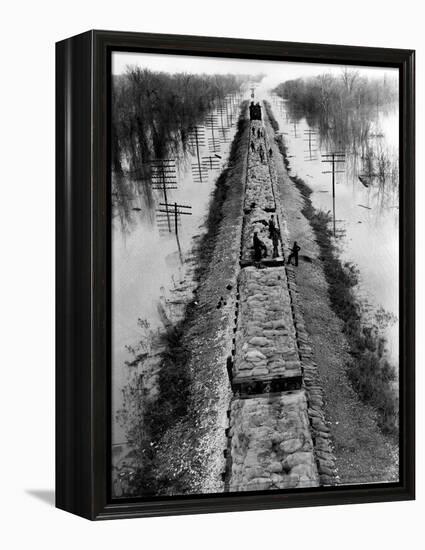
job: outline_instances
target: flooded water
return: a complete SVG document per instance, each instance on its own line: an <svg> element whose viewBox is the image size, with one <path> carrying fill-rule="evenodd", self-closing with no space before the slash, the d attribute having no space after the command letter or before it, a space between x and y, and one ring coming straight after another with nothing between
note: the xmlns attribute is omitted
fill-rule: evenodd
<svg viewBox="0 0 425 550"><path fill-rule="evenodd" d="M193 296L195 285L193 278L195 266L191 256L197 241L204 232L204 226L216 180L226 163L231 143L235 134L240 101L226 101L227 112L213 111L197 129L197 135L191 136L192 145L189 153L179 160L167 159L157 178L152 177L152 193L140 192L140 182L124 181L124 188L136 190L127 197L124 214L117 206L113 214L112 241L112 385L113 445L125 444L125 432L116 419L116 414L122 405L122 390L133 370L125 363L134 360L131 350L137 347L144 334L163 330L166 321L177 322L181 317L185 306ZM164 178L166 182L166 198L164 192ZM176 211L178 212L176 233Z"/></svg>
<svg viewBox="0 0 425 550"><path fill-rule="evenodd" d="M184 313L185 306L193 297L195 267L192 252L202 234L216 180L226 163L231 142L235 134L240 99L226 103L227 112L214 110L199 127L198 148L193 137L190 152L178 159L166 159L162 173L167 180L166 198L159 178L152 178L152 189L146 191L140 183L124 177L124 186L116 187L126 189L125 209L115 206L112 233L112 319L112 355L113 445L125 444L125 434L115 415L122 405L122 390L135 371L127 365L135 358L133 352L148 333L147 341L152 341L152 333L164 330L164 323L178 321ZM389 355L394 365L398 367L398 230L398 112L394 110L374 109L367 117L368 133L363 141L357 136L349 137L343 144L333 142L331 134L325 134L302 113L294 113L288 103L260 86L256 100L267 99L271 105L288 149L291 173L303 179L313 191L311 197L314 207L333 214L332 175L322 173L331 169L330 163L324 163L325 155L336 150L345 152L344 163L338 163L335 179L335 219L336 239L342 260L355 264L359 270L359 281L356 291L366 313L372 318L381 310L390 313L390 320L385 328ZM379 177L377 166L369 161L370 156L382 159L383 177ZM177 234L174 214L178 211Z"/></svg>
<svg viewBox="0 0 425 550"><path fill-rule="evenodd" d="M359 283L355 289L366 312L373 316L381 307L393 317L384 331L387 338L389 355L393 364L398 367L398 320L399 302L398 298L399 256L398 242L399 222L398 197L398 151L399 145L398 110L373 109L368 120L369 128L366 140L354 142L354 137L342 146L323 134L300 113L295 116L286 101L277 96L269 94L266 98L270 103L288 149L291 175L296 175L303 179L313 191L311 197L314 207L332 214L333 209L332 188L332 174L322 172L332 170L331 163L321 162L331 157L322 156L334 151L345 151L344 161L336 164L337 170L342 172L335 175L335 216L336 238L342 260L356 264L359 270ZM368 159L372 153L375 158L382 159L381 178L371 172L377 172L376 164L368 170Z"/></svg>

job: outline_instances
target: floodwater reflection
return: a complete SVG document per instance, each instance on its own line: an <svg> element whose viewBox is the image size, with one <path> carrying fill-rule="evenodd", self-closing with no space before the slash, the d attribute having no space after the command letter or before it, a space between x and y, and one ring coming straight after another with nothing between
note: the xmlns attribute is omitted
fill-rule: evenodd
<svg viewBox="0 0 425 550"><path fill-rule="evenodd" d="M204 230L203 225L209 210L210 201L217 177L226 164L231 143L235 134L240 98L229 100L222 112L215 110L209 115L205 124L198 127L196 138L189 136L187 153L171 162L165 161L158 177L151 177L150 183L118 172L113 177L112 276L112 339L113 445L125 444L126 434L116 417L122 405L122 390L134 374L130 366L135 355L134 350L140 351L140 342L143 338L143 329L148 329L150 338L162 330L167 323L178 321L186 304L193 296L195 285L193 278L196 267L193 260L192 253Z"/></svg>
<svg viewBox="0 0 425 550"><path fill-rule="evenodd" d="M398 299L399 255L398 242L399 234L398 110L389 108L375 109L360 113L346 113L346 117L332 128L326 128L313 116L304 116L300 110L294 110L288 102L274 94L268 98L288 149L291 174L301 177L313 191L311 199L315 208L332 213L332 176L323 172L329 170L329 164L322 162L324 155L334 151L343 152L345 162L340 164L335 179L335 220L338 246L342 260L356 264L359 270L359 283L355 289L366 313L375 319L382 318L382 309L386 312L384 332L386 336L389 356L394 366L398 367Z"/></svg>

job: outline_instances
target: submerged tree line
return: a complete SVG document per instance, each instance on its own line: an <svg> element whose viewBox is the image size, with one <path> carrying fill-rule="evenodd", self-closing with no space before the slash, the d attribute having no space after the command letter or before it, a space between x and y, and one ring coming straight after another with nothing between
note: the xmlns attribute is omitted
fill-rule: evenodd
<svg viewBox="0 0 425 550"><path fill-rule="evenodd" d="M114 77L112 99L112 163L114 172L137 171L151 159L162 158L169 154L178 154L181 147L187 147L190 129L201 122L206 113L215 105L224 99L226 95L239 91L244 77L232 75L210 75L172 74L134 67L129 67L125 74Z"/></svg>
<svg viewBox="0 0 425 550"><path fill-rule="evenodd" d="M383 140L384 136L379 126L379 115L395 106L398 99L398 78L389 78L387 74L380 78L369 78L356 71L345 68L340 75L324 74L313 77L295 79L281 83L274 89L275 93L287 101L288 113L292 120L298 120L305 116L310 127L318 129L320 140L330 150L338 150L350 152L356 161L356 171L365 187L375 183L379 191L391 192L397 199L399 170L397 154L386 146Z"/></svg>
<svg viewBox="0 0 425 550"><path fill-rule="evenodd" d="M289 101L295 116L297 110L313 117L322 129L337 128L355 112L359 113L364 112L370 114L371 109L379 109L395 102L398 98L398 88L397 79L390 79L385 74L383 78L370 78L362 76L358 72L345 69L340 76L329 74L323 74L313 77L284 81L275 88L274 92Z"/></svg>
<svg viewBox="0 0 425 550"><path fill-rule="evenodd" d="M126 218L130 207L128 198L136 193L143 195L146 203L152 206L152 197L148 183L151 177L151 164L153 160L171 157L181 158L189 151L191 143L190 138L192 129L196 126L202 124L205 117L213 108L221 106L226 96L240 92L241 84L248 78L241 75L216 75L179 73L173 74L158 72L133 66L127 68L127 73L113 77L112 88L111 154L112 172L112 194L114 206L118 208L120 216Z"/></svg>

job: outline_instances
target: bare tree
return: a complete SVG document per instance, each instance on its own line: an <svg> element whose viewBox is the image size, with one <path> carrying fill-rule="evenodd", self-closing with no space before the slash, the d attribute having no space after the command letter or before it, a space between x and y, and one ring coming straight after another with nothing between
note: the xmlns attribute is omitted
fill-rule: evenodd
<svg viewBox="0 0 425 550"><path fill-rule="evenodd" d="M354 89L354 85L359 76L359 72L351 70L346 66L342 71L341 78L343 82L346 92L350 95L352 94Z"/></svg>

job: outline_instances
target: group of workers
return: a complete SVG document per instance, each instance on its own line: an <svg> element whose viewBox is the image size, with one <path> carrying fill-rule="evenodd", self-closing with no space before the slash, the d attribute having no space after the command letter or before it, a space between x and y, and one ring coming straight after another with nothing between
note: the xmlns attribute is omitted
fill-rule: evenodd
<svg viewBox="0 0 425 550"><path fill-rule="evenodd" d="M261 163L264 163L266 159L266 155L265 150L262 143L260 143L258 147L259 156L260 156ZM255 139L255 135L259 141L263 136L263 132L259 127L256 131L255 127L252 127L252 134ZM254 141L251 141L250 146L252 152L255 153L257 150ZM272 157L273 153L272 149L270 146L268 153L270 158Z"/></svg>
<svg viewBox="0 0 425 550"><path fill-rule="evenodd" d="M269 237L271 239L273 247L273 258L277 258L279 255L278 245L282 241L279 229L276 224L276 220L272 214L268 223ZM253 239L254 257L255 261L261 261L261 259L267 257L267 248L264 242L260 238L258 228L254 232ZM294 244L288 257L287 264L292 264L292 259L294 259L295 266L298 266L298 253L300 248L295 240Z"/></svg>
<svg viewBox="0 0 425 550"><path fill-rule="evenodd" d="M265 159L265 153L262 144L260 144L258 148L258 151L260 158L261 163L264 163ZM251 141L251 150L254 154L256 151L256 150L254 142Z"/></svg>

